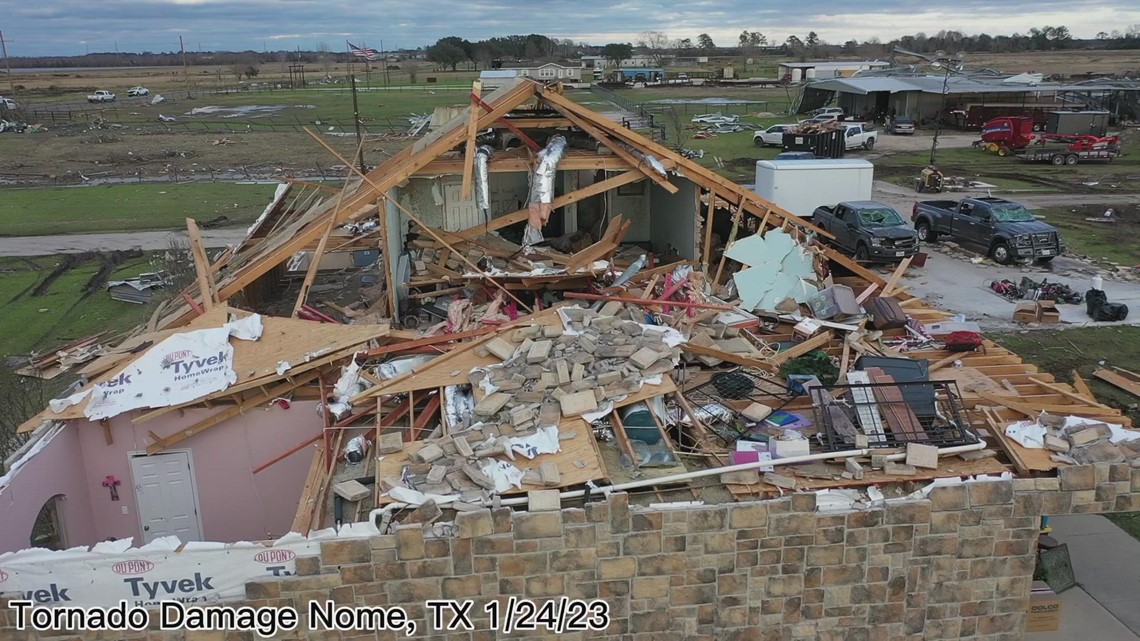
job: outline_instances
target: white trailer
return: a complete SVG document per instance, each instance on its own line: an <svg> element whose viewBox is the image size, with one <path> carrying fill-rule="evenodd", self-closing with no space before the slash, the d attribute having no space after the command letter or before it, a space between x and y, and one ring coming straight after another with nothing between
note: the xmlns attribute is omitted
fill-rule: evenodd
<svg viewBox="0 0 1140 641"><path fill-rule="evenodd" d="M813 160L761 160L756 163L755 191L763 198L801 217L811 217L818 206L833 206L842 201L872 200L873 183L873 163L860 159L817 159Z"/></svg>

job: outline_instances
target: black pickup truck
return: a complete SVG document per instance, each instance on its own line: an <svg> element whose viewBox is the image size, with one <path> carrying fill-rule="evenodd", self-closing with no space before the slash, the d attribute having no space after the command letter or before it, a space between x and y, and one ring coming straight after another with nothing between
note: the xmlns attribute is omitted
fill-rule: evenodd
<svg viewBox="0 0 1140 641"><path fill-rule="evenodd" d="M875 261L892 262L901 260L914 254L918 245L916 233L908 227L904 219L891 206L875 201L849 201L840 203L834 207L818 207L813 213L813 223L835 236L832 244L861 261Z"/></svg>
<svg viewBox="0 0 1140 641"><path fill-rule="evenodd" d="M960 201L940 200L919 202L914 205L911 218L920 241L935 243L939 237L945 235L964 245L981 248L999 264L1009 264L1018 259L1032 259L1038 262L1047 262L1066 251L1057 228L1039 220L1020 203L998 198L987 197L983 198L967 198Z"/></svg>

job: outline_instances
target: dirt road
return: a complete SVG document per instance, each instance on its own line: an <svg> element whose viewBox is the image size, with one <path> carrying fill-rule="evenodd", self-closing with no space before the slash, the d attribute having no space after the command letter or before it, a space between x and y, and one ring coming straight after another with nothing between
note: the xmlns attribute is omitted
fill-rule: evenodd
<svg viewBox="0 0 1140 641"><path fill-rule="evenodd" d="M149 251L167 249L172 238L178 237L185 238L185 232L176 231L145 232L67 235L27 237L0 237L0 256L37 256L67 253L79 253L87 251L104 251L138 249ZM211 248L222 247L239 242L245 237L246 232L245 228L234 229L206 230L202 232L204 245Z"/></svg>

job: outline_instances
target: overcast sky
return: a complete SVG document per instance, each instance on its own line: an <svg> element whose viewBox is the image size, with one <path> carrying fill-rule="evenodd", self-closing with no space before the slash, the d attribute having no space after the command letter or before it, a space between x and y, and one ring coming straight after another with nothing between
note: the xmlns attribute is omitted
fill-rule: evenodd
<svg viewBox="0 0 1140 641"><path fill-rule="evenodd" d="M1027 32L1030 27L1066 25L1078 39L1140 22L1140 3L1135 0L878 0L860 3L835 0L801 0L795 3L764 0L547 0L537 3L518 3L507 0L364 0L58 0L22 2L11 1L0 16L0 24L11 56L68 55L102 51L175 51L181 36L188 50L315 49L320 42L343 52L345 39L377 48L424 46L447 34L474 40L503 35L535 33L597 44L616 41L636 41L638 32L657 29L676 39L708 32L718 45L732 45L742 30L756 30L781 43L790 33L803 37L812 30L828 43L875 37L885 40L920 31L957 30L967 34Z"/></svg>

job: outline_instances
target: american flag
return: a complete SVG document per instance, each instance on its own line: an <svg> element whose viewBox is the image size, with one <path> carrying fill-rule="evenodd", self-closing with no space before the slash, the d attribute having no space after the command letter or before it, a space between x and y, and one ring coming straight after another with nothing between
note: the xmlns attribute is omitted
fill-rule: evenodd
<svg viewBox="0 0 1140 641"><path fill-rule="evenodd" d="M371 61L376 60L380 53L380 52L375 49L364 47L360 47L356 46L351 43L346 41L347 44L352 54L356 57Z"/></svg>

